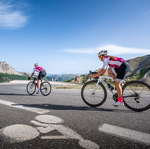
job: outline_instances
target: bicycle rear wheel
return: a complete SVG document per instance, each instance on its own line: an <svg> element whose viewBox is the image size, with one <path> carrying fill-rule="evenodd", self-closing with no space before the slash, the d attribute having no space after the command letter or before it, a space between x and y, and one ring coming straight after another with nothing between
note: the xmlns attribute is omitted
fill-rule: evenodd
<svg viewBox="0 0 150 149"><path fill-rule="evenodd" d="M123 86L123 93L124 103L126 107L132 110L139 112L146 110L150 108L150 86L147 84L141 81L131 81L127 83Z"/></svg>
<svg viewBox="0 0 150 149"><path fill-rule="evenodd" d="M102 83L99 83L99 84L95 92L94 92L97 82L97 80L93 80L91 81L90 81L84 84L81 90L81 96L84 102L88 105L92 107L96 107L101 105L105 102L107 95L106 89L105 88Z"/></svg>
<svg viewBox="0 0 150 149"><path fill-rule="evenodd" d="M48 82L43 82L40 87L40 89L41 93L45 96L48 96L51 92L51 88L52 90L51 84Z"/></svg>
<svg viewBox="0 0 150 149"><path fill-rule="evenodd" d="M36 90L36 86L35 83L31 82L30 81L27 85L26 89L28 94L31 95L33 95L34 94Z"/></svg>

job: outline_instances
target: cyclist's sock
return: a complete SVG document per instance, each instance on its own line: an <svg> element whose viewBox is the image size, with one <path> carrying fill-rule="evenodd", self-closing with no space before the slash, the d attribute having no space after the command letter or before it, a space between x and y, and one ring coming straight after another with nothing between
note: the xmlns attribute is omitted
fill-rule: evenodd
<svg viewBox="0 0 150 149"><path fill-rule="evenodd" d="M123 97L118 97L118 101L122 103L123 103Z"/></svg>
<svg viewBox="0 0 150 149"><path fill-rule="evenodd" d="M40 93L40 89L39 87L36 93L39 94Z"/></svg>

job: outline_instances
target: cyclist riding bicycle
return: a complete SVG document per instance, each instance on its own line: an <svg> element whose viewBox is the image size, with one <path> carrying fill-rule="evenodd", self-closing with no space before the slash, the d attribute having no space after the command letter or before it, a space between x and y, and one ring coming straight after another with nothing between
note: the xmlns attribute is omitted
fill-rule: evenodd
<svg viewBox="0 0 150 149"><path fill-rule="evenodd" d="M117 106L122 105L124 105L123 100L123 96L121 83L125 78L127 74L131 69L130 63L129 65L124 59L118 57L112 56L108 56L107 54L107 50L103 50L98 53L99 60L103 61L103 66L101 70L96 74L91 74L90 76L94 78L97 77L101 76L99 75L104 75L109 66L112 68L108 70L108 72L109 76L113 78L114 80L115 78L115 84L118 96L118 101L116 103L112 104L117 107Z"/></svg>
<svg viewBox="0 0 150 149"><path fill-rule="evenodd" d="M34 75L35 71L39 73L37 79L37 83L38 89L36 93L39 94L40 90L40 81L42 81L43 77L46 76L46 72L45 69L41 68L43 67L38 66L37 62L34 66L33 71L31 75L28 79L30 80L33 75Z"/></svg>

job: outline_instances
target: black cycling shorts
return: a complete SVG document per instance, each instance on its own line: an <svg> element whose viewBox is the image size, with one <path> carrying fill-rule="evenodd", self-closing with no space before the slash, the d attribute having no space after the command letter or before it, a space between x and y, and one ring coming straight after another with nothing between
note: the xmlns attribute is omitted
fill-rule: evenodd
<svg viewBox="0 0 150 149"><path fill-rule="evenodd" d="M119 82L123 81L127 75L127 74L131 69L131 67L129 63L125 62L122 64L121 65L119 68L120 69L114 68L114 69L117 75L116 74L116 79L115 80Z"/></svg>
<svg viewBox="0 0 150 149"><path fill-rule="evenodd" d="M45 75L46 77L46 71L40 71L40 72L38 76L38 80L41 80Z"/></svg>

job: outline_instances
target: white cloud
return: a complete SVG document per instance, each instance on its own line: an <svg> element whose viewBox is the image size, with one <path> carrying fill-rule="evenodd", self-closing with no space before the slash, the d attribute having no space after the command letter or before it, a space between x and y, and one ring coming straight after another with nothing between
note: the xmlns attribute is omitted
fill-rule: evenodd
<svg viewBox="0 0 150 149"><path fill-rule="evenodd" d="M138 48L124 47L113 45L104 45L106 46L95 47L97 48L85 49L67 49L62 51L65 52L69 53L82 54L96 54L100 51L104 49L107 50L108 50L108 54L116 55L131 54L150 54L150 49L142 49Z"/></svg>
<svg viewBox="0 0 150 149"><path fill-rule="evenodd" d="M141 17L145 17L146 15L150 14L150 10L146 11Z"/></svg>
<svg viewBox="0 0 150 149"><path fill-rule="evenodd" d="M16 10L16 6L9 3L0 2L0 27L5 28L16 29L24 26L27 22L27 16L24 15L23 13L24 12L20 10Z"/></svg>

